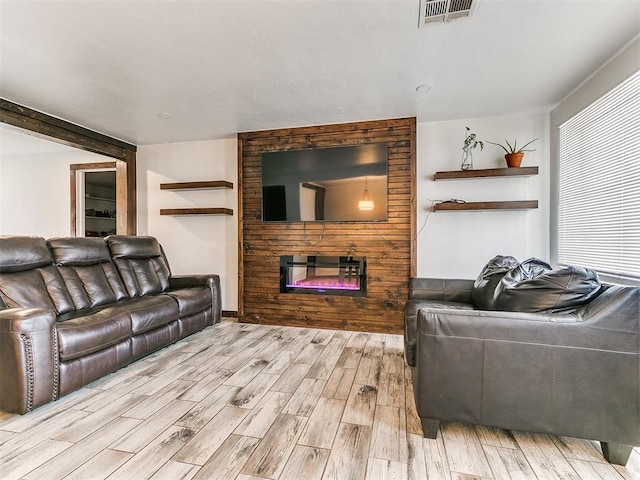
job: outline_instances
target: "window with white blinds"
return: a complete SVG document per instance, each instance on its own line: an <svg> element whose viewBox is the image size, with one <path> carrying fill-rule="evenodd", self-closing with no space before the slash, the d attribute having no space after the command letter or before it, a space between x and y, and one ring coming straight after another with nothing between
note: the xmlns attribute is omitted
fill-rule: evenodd
<svg viewBox="0 0 640 480"><path fill-rule="evenodd" d="M559 127L559 143L558 263L565 265L580 265L611 276L640 280L640 71Z"/></svg>

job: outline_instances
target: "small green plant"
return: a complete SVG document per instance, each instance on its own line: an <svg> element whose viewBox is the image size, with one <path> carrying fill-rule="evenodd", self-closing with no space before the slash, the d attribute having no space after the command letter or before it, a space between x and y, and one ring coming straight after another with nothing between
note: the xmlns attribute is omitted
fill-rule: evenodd
<svg viewBox="0 0 640 480"><path fill-rule="evenodd" d="M518 148L516 139L514 141L512 146L507 139L505 142L506 146L498 143L487 141L487 143L495 145L501 147L507 154L522 153L522 152L535 151L535 149L526 149L527 146L538 140L538 137L521 146L523 147Z"/></svg>
<svg viewBox="0 0 640 480"><path fill-rule="evenodd" d="M476 133L472 133L469 127L465 127L466 131L466 135L463 146L463 151L467 152L474 149L478 146L480 146L480 150L482 150L484 146L483 142L477 139Z"/></svg>

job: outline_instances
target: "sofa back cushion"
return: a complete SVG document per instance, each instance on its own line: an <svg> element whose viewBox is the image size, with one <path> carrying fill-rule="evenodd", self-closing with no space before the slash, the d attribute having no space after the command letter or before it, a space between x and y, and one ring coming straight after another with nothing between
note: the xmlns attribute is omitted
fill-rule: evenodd
<svg viewBox="0 0 640 480"><path fill-rule="evenodd" d="M52 257L45 240L40 237L18 236L10 236L0 236L0 273L7 273L25 271L52 264Z"/></svg>
<svg viewBox="0 0 640 480"><path fill-rule="evenodd" d="M576 266L569 266L557 269L544 269L542 265L528 266L524 268L520 266L513 269L504 276L497 287L494 299L493 310L528 312L549 312L560 311L581 306L590 302L602 292L601 285L597 273L589 269Z"/></svg>
<svg viewBox="0 0 640 480"><path fill-rule="evenodd" d="M513 268L519 265L518 260L510 256L504 256L498 255L491 259L484 267L475 281L473 288L473 303L478 309L488 310L492 309L494 293L503 276Z"/></svg>
<svg viewBox="0 0 640 480"><path fill-rule="evenodd" d="M111 259L110 252L103 238L88 238L77 237L73 238L51 238L48 243L56 263L69 292L76 310L108 304L127 297L127 292L116 268Z"/></svg>
<svg viewBox="0 0 640 480"><path fill-rule="evenodd" d="M143 295L163 292L169 289L170 268L160 245L155 238L142 236L125 236L115 235L107 237L106 241L110 249L112 258L119 272L130 297L138 297Z"/></svg>
<svg viewBox="0 0 640 480"><path fill-rule="evenodd" d="M15 236L0 236L0 296L3 308L44 308L52 310L59 314L66 313L75 308L65 284L56 267L52 264L53 258L45 240L39 237Z"/></svg>

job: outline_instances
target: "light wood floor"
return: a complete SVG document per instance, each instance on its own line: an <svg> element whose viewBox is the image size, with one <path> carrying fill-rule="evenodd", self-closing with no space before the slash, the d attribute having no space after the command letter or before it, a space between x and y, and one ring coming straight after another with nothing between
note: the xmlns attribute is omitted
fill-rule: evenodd
<svg viewBox="0 0 640 480"><path fill-rule="evenodd" d="M409 369L404 362L402 336L241 324L224 321L23 417L0 413L0 479L38 479L235 479L239 480L390 479L640 479L640 455L636 449L626 469L607 464L596 443L577 439L499 430L445 422L436 440L424 439L415 411Z"/></svg>

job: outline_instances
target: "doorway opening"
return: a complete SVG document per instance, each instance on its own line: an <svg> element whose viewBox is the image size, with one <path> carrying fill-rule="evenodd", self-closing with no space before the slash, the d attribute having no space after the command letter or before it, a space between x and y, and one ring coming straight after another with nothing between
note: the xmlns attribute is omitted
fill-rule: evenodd
<svg viewBox="0 0 640 480"><path fill-rule="evenodd" d="M123 232L118 218L123 209L122 199L118 197L118 174L116 162L103 162L105 163L82 164L71 164L71 235L81 237L102 237Z"/></svg>
<svg viewBox="0 0 640 480"><path fill-rule="evenodd" d="M116 174L115 169L106 171L81 171L85 180L78 185L84 187L84 195L79 198L84 198L84 211L81 210L79 216L83 221L78 223L79 232L84 232L84 237L105 237L109 235L116 234L116 220L117 216L116 207Z"/></svg>

